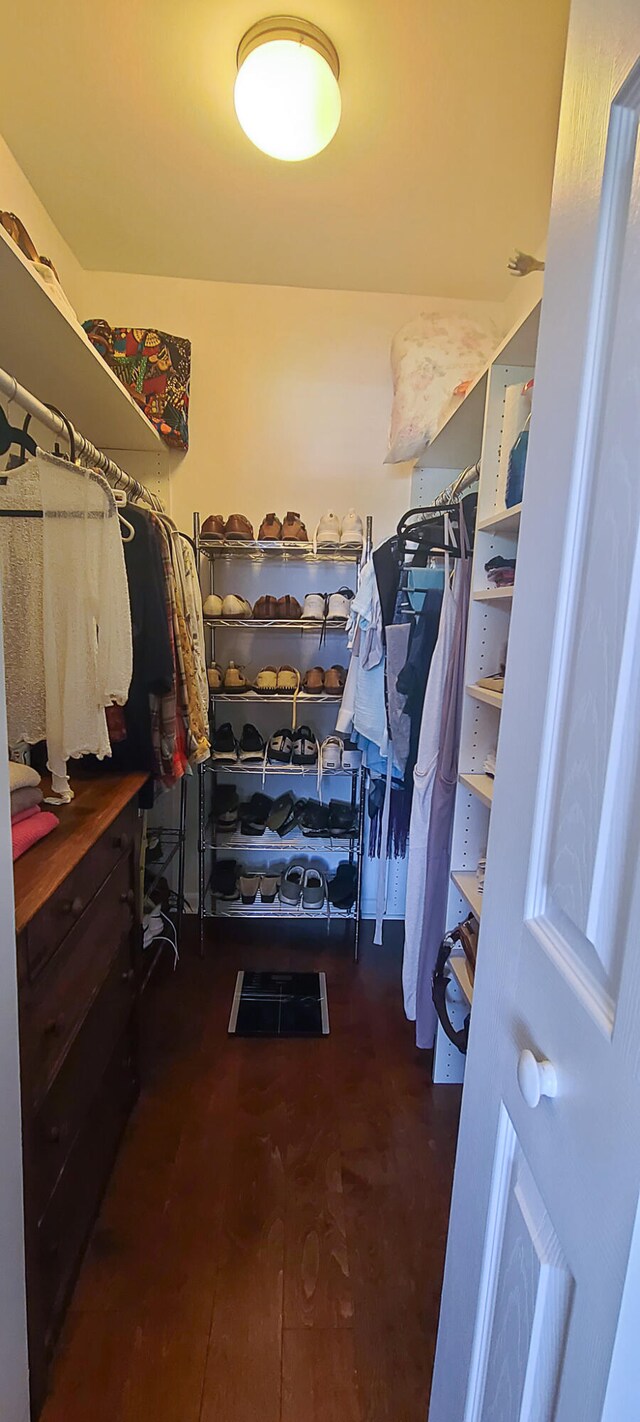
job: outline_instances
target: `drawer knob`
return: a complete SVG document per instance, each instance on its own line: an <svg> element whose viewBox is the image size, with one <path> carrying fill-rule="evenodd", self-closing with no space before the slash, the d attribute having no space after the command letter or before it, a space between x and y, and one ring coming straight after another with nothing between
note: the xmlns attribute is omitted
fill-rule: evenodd
<svg viewBox="0 0 640 1422"><path fill-rule="evenodd" d="M122 982L126 984L134 981L135 975L134 969L130 968L122 972L121 978Z"/></svg>
<svg viewBox="0 0 640 1422"><path fill-rule="evenodd" d="M44 1036L57 1036L62 1032L64 1025L64 1019L61 1015L56 1018L51 1019L45 1024L44 1031Z"/></svg>
<svg viewBox="0 0 640 1422"><path fill-rule="evenodd" d="M82 900L79 896L75 896L72 900L65 900L62 906L64 912L77 918L81 915L84 909L84 904Z"/></svg>
<svg viewBox="0 0 640 1422"><path fill-rule="evenodd" d="M57 1125L51 1125L46 1132L48 1142L57 1143L60 1139L60 1127Z"/></svg>
<svg viewBox="0 0 640 1422"><path fill-rule="evenodd" d="M134 901L134 892L131 888L121 893L120 898L120 903L126 904L133 905Z"/></svg>
<svg viewBox="0 0 640 1422"><path fill-rule="evenodd" d="M113 847L123 851L127 850L131 844L131 838L129 834L126 833L122 833L115 836L113 840Z"/></svg>

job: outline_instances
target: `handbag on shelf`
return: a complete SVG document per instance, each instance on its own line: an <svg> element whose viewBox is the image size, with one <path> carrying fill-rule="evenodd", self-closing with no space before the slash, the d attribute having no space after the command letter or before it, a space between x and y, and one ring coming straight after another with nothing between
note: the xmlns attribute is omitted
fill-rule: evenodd
<svg viewBox="0 0 640 1422"><path fill-rule="evenodd" d="M475 971L479 925L474 915L470 913L464 921L458 924L456 928L446 933L440 946L432 979L432 998L439 1021L448 1039L464 1056L467 1052L470 1018L470 1013L466 1017L461 1029L456 1029L450 1020L445 992L452 977L446 965L457 942L461 944L469 968L470 976L473 982Z"/></svg>

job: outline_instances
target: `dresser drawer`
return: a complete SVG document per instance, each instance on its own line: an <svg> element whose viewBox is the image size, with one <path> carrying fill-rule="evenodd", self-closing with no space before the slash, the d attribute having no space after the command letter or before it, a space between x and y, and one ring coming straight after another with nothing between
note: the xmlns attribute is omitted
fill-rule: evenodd
<svg viewBox="0 0 640 1422"><path fill-rule="evenodd" d="M137 827L136 805L130 802L76 866L28 926L23 936L29 977L33 981L78 921L120 859L131 850L136 841Z"/></svg>
<svg viewBox="0 0 640 1422"><path fill-rule="evenodd" d="M59 1070L79 1029L108 974L111 965L125 940L130 940L134 916L132 881L133 863L129 856L120 862L73 930L66 938L21 1005L20 1029L23 1065L33 1104L41 1101Z"/></svg>
<svg viewBox="0 0 640 1422"><path fill-rule="evenodd" d="M131 944L125 939L97 996L50 1089L34 1119L33 1128L33 1175L37 1214L39 1219L46 1207L88 1113L114 1051L131 1017L136 998Z"/></svg>
<svg viewBox="0 0 640 1422"><path fill-rule="evenodd" d="M89 1234L97 1213L121 1135L138 1090L133 1032L128 1031L118 1043L81 1130L77 1137L47 1209L38 1228L38 1251L40 1267L42 1309L46 1352L51 1352L66 1303L75 1279Z"/></svg>

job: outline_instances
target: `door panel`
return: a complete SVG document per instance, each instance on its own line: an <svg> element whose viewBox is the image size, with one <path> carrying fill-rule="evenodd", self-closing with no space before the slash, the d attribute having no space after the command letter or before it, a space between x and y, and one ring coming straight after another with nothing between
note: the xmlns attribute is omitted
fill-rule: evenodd
<svg viewBox="0 0 640 1422"><path fill-rule="evenodd" d="M573 1291L573 1279L551 1221L517 1141L515 1130L504 1107L500 1117L485 1249L475 1345L464 1422L500 1422L517 1418L524 1422L552 1422Z"/></svg>
<svg viewBox="0 0 640 1422"><path fill-rule="evenodd" d="M618 885L629 839L629 730L637 702L637 667L635 663L640 602L640 557L638 546L640 495L636 452L640 447L639 357L637 315L640 305L640 224L634 220L640 201L637 104L640 98L640 64L636 63L611 107L600 209L594 288L572 479L563 571L558 592L558 610L537 815L532 843L531 916L539 937L606 1033L611 1031L619 983L622 941L610 910L612 885Z"/></svg>

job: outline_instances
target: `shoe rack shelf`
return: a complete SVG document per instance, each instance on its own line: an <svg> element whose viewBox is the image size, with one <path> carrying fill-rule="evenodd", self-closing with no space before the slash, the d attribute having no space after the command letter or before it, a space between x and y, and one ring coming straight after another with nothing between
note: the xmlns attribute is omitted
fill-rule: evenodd
<svg viewBox="0 0 640 1422"><path fill-rule="evenodd" d="M201 553L206 556L218 559L228 559L238 557L259 561L267 559L276 559L282 562L293 561L303 561L358 564L361 558L361 549L351 546L325 545L316 550L311 542L284 542L277 540L262 541L236 540L222 540L200 535L199 540Z"/></svg>
<svg viewBox="0 0 640 1422"><path fill-rule="evenodd" d="M339 853L343 854L353 847L357 850L357 835L339 838L307 836L295 838L287 836L281 837L271 831L265 831L264 835L257 837L245 836L240 832L227 833L215 830L212 836L210 832L204 847L208 850L220 848L245 852L275 852L279 853L293 851L332 854Z"/></svg>
<svg viewBox="0 0 640 1422"><path fill-rule="evenodd" d="M204 771L216 774L225 773L234 775L253 774L267 777L276 775L295 776L301 775L318 777L318 765L308 766L301 766L288 764L276 765L268 764L265 768L262 763L249 764L215 761L210 761L203 766ZM355 778L359 776L360 771L340 767L339 769L323 770L322 775L323 780L334 776Z"/></svg>
<svg viewBox="0 0 640 1422"><path fill-rule="evenodd" d="M516 558L522 506L505 508L505 488L509 452L526 416L519 391L534 375L541 302L537 300L526 317L507 338L486 372L484 409L475 411L474 442L470 459L455 451L455 414L451 420L448 438L451 454L445 461L436 436L428 455L435 470L445 463L460 469L480 457L480 474L465 666L465 688L453 833L447 923L452 927L471 910L480 922L479 959L492 948L482 937L483 895L480 891L477 874L479 859L487 858L487 883L490 878L491 847L490 832L492 803L500 781L499 736L503 694L478 685L479 680L499 674L506 661L514 586L488 588L485 565L495 557ZM462 1025L474 993L465 957L455 953L451 958L450 1012L455 1026ZM433 1081L461 1082L464 1074L464 1059L438 1029L434 1056ZM485 771L486 756L498 752L495 778Z"/></svg>
<svg viewBox="0 0 640 1422"><path fill-rule="evenodd" d="M366 769L318 770L317 765L309 766L211 761L199 767L199 915L201 952L203 948L205 920L220 918L252 918L264 920L303 919L331 922L339 919L352 929L354 959L358 958L361 890L366 800ZM355 835L344 837L297 835L288 839L268 831L263 835L244 836L239 830L229 833L215 829L215 802L218 777L260 776L265 782L303 776L317 780L318 785L335 780L350 787L348 800L357 829ZM356 872L356 899L352 910L337 910L326 901L323 909L309 910L279 902L268 904L223 900L213 894L213 880L218 855L238 854L263 855L271 873L284 871L290 854L307 855L310 867L319 867L318 856L342 856ZM260 594L271 590L257 584L262 569L269 568L269 576L275 579L279 569L295 564L331 569L333 565L350 564L358 577L363 551L369 552L372 544L372 520L367 518L365 550L351 546L324 546L316 550L312 544L274 541L222 540L200 534L200 515L194 514L194 539L204 598L217 592L236 592L229 582L231 564L235 580L245 581L247 598L253 605ZM310 635L334 648L336 637L346 638L347 619L272 619L205 617L208 663L215 661L217 635L222 633L224 653L236 660L231 634L242 634L242 648L255 660L262 633L296 635L306 644ZM268 719L277 704L318 709L326 717L328 705L333 705L337 714L342 696L322 693L228 693L217 691L210 694L211 726L215 731L217 707L235 705L238 714L246 702L254 713L259 706ZM335 715L323 723L322 740L335 727ZM224 587L216 587L216 571L221 564ZM260 731L266 741L275 727ZM275 637L269 636L269 646L275 645ZM292 567L291 577L299 576Z"/></svg>
<svg viewBox="0 0 640 1422"><path fill-rule="evenodd" d="M242 702L254 703L291 704L296 701L298 705L312 706L314 704L339 704L342 694L312 693L301 691L296 696L290 692L259 692L254 690L245 692L228 693L217 691L210 693L211 701L218 702L237 703Z"/></svg>
<svg viewBox="0 0 640 1422"><path fill-rule="evenodd" d="M272 619L205 617L204 618L205 625L211 626L214 630L218 628L230 630L261 631L308 633L326 634L344 632L347 624L346 619L335 618L327 621L306 619Z"/></svg>
<svg viewBox="0 0 640 1422"><path fill-rule="evenodd" d="M252 904L214 899L215 909L205 910L204 917L209 919L223 917L237 918L272 919L276 920L289 919L304 919L326 922L328 930L332 921L339 920L357 925L359 917L354 910L342 910L325 904L321 909L305 909L299 906L281 904L277 899L273 904L264 904L257 902Z"/></svg>

